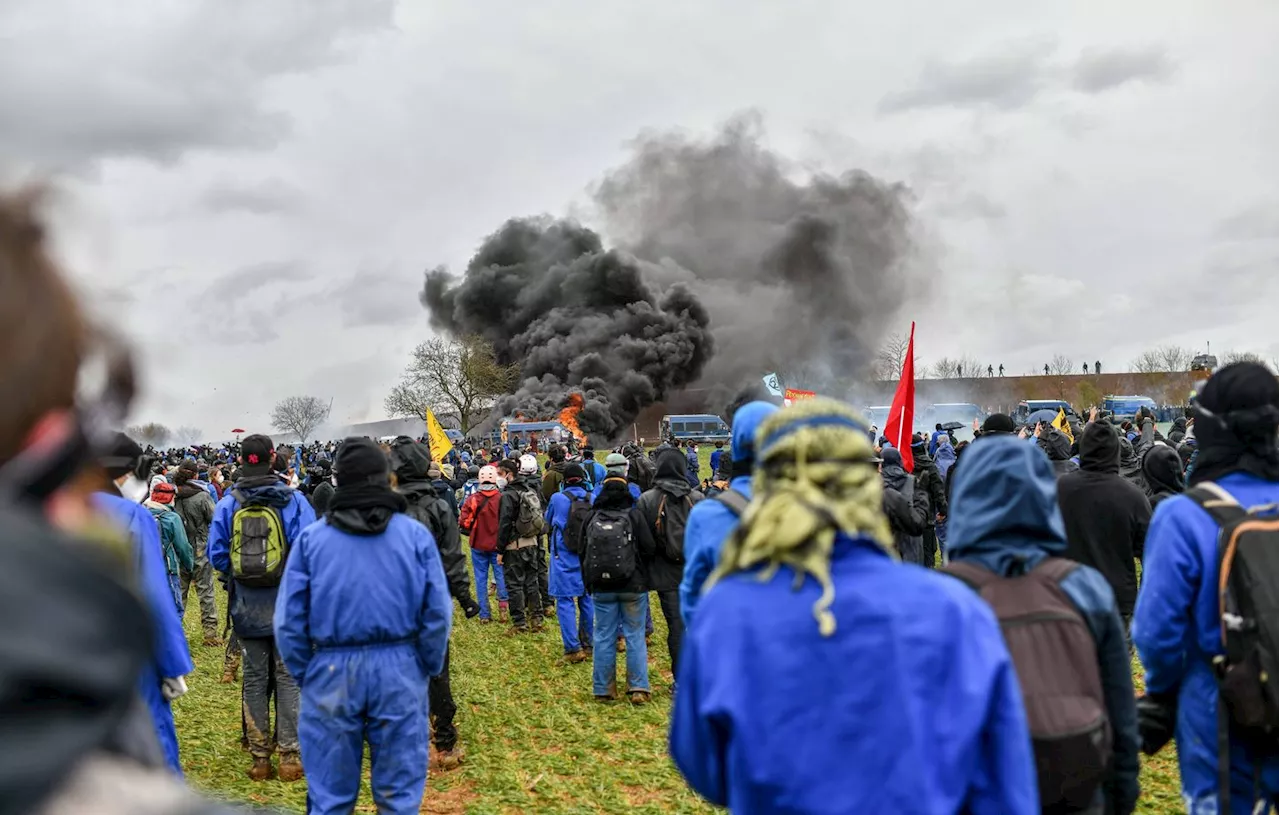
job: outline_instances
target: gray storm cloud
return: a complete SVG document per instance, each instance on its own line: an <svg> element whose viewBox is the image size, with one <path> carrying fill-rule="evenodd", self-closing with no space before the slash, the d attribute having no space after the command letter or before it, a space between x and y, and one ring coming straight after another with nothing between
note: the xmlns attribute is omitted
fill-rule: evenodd
<svg viewBox="0 0 1280 815"><path fill-rule="evenodd" d="M688 386L709 388L715 401L775 370L817 387L849 382L865 370L885 329L910 292L911 221L907 189L854 169L838 176L803 173L763 146L755 117L736 118L707 141L678 134L645 135L636 142L631 160L605 176L594 193L603 230L619 248L607 250L597 234L572 222L548 219L511 220L485 241L459 280L439 269L428 273L422 297L434 328L454 335L481 334L493 342L501 361L520 365L523 384L500 408L553 416L575 391L584 394L583 429L611 439L646 406Z"/></svg>

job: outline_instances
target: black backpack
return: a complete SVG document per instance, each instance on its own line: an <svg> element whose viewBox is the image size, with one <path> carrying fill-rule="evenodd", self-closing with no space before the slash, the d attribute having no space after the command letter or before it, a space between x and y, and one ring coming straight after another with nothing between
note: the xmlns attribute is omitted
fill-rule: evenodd
<svg viewBox="0 0 1280 815"><path fill-rule="evenodd" d="M656 466L653 461L641 453L629 457L628 475L631 480L636 483L642 492L646 491L652 488L656 472Z"/></svg>
<svg viewBox="0 0 1280 815"><path fill-rule="evenodd" d="M570 500L570 506L563 532L563 539L565 547L571 553L581 556L585 550L586 527L592 513L592 504L589 496L579 498L566 493Z"/></svg>
<svg viewBox="0 0 1280 815"><path fill-rule="evenodd" d="M684 563L684 536L689 513L694 504L692 494L687 494L681 499L662 492L655 521L656 538L664 557L676 563Z"/></svg>
<svg viewBox="0 0 1280 815"><path fill-rule="evenodd" d="M1204 482L1184 493L1214 518L1219 528L1216 569L1221 633L1225 653L1213 660L1219 686L1219 780L1222 811L1227 811L1230 798L1229 731L1234 729L1243 739L1264 750L1274 750L1277 738L1277 574L1280 567L1277 550L1280 539L1280 521L1275 504L1245 509L1230 494L1213 482Z"/></svg>
<svg viewBox="0 0 1280 815"><path fill-rule="evenodd" d="M624 588L630 583L638 568L638 554L632 531L630 513L625 510L598 510L592 513L585 530L585 555L583 565L584 581L589 590L617 591Z"/></svg>

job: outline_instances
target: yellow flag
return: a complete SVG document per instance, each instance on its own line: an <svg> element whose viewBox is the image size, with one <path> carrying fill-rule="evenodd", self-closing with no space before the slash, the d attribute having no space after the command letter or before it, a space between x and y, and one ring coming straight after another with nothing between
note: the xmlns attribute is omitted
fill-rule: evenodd
<svg viewBox="0 0 1280 815"><path fill-rule="evenodd" d="M1072 433L1068 422L1066 418L1064 410L1060 408L1058 415L1052 422L1052 426L1068 437L1074 443L1074 437Z"/></svg>
<svg viewBox="0 0 1280 815"><path fill-rule="evenodd" d="M447 454L452 450L453 444L432 411L428 409L425 413L425 419L432 460L438 462L443 462Z"/></svg>

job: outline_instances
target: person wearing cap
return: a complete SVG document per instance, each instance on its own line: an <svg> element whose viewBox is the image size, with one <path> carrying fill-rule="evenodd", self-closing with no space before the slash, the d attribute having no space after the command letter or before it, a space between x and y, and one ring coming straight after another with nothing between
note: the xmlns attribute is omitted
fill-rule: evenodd
<svg viewBox="0 0 1280 815"><path fill-rule="evenodd" d="M199 606L205 645L211 647L223 644L218 635L218 620L213 573L207 554L208 535L217 500L211 486L197 479L198 471L196 462L187 459L178 469L174 482L176 490L174 509L181 519L194 555L194 570L182 571L180 591L182 605L185 607L190 590L194 583Z"/></svg>
<svg viewBox="0 0 1280 815"><path fill-rule="evenodd" d="M274 631L283 663L302 688L302 713L298 722L299 743L308 781L308 811L320 815L352 812L360 789L364 741L370 745L372 793L378 812L418 813L427 779L430 701L428 692L429 678L442 673L452 621L452 603L438 546L427 528L406 515L407 500L391 488L388 459L377 444L361 437L345 440L334 462L335 493L326 518L307 527L293 543L274 610Z"/></svg>
<svg viewBox="0 0 1280 815"><path fill-rule="evenodd" d="M1190 812L1214 812L1230 815L1273 810L1277 799L1277 751L1274 737L1266 744L1248 744L1232 726L1228 731L1230 802L1222 801L1219 791L1219 687L1213 660L1224 654L1218 591L1219 560L1219 526L1194 498L1184 493L1165 498L1154 511L1145 541L1142 580L1134 611L1132 637L1145 671L1147 700L1169 711L1173 720L1183 798ZM1205 382L1192 404L1198 451L1187 487L1205 486L1245 508L1252 508L1264 519L1274 520L1280 497L1277 436L1279 393L1275 375L1262 365L1247 362L1226 365Z"/></svg>
<svg viewBox="0 0 1280 815"><path fill-rule="evenodd" d="M242 697L250 753L254 762L248 776L258 782L272 776L272 735L274 731L280 756L279 777L284 781L300 781L304 772L298 753L298 684L286 669L276 645L272 622L279 586L249 586L235 580L231 574L231 540L235 514L241 507L240 498L270 506L279 511L288 547L295 546L304 529L316 522L315 512L304 496L281 482L271 467L277 457L270 437L256 434L246 437L241 444L239 480L217 505L210 529L208 552L212 567L227 578L229 611L233 628L240 643L243 664ZM273 683L277 726L272 729L269 714Z"/></svg>
<svg viewBox="0 0 1280 815"><path fill-rule="evenodd" d="M627 480L629 463L626 457L619 453L611 453L606 456L604 467L605 471L605 478L620 478ZM640 486L628 480L628 489L634 501L638 501L642 493ZM603 488L603 478L595 484L591 494L593 504Z"/></svg>
<svg viewBox="0 0 1280 815"><path fill-rule="evenodd" d="M681 612L687 630L690 625L705 582L717 564L721 548L736 526L744 508L751 498L751 481L755 460L754 436L761 423L779 409L776 405L762 401L752 401L739 408L733 415L730 453L731 477L726 490L710 500L701 501L690 510L685 530L685 563L679 589Z"/></svg>
<svg viewBox="0 0 1280 815"><path fill-rule="evenodd" d="M123 433L117 433L114 446L103 459L102 465L115 491L94 493L93 502L97 509L120 526L132 541L141 577L141 586L154 626L151 658L138 680L141 696L150 713L167 766L178 775L183 775L178 743L170 702L185 694L187 689L184 677L193 671L194 667L180 616L173 601L158 527L151 514L140 502L147 496L145 483L138 474L150 467L141 447Z"/></svg>
<svg viewBox="0 0 1280 815"><path fill-rule="evenodd" d="M168 581L175 606L180 618L184 615L184 594L182 590L183 576L191 574L196 564L182 519L174 509L177 489L165 480L154 483L149 499L143 503L153 517L160 531Z"/></svg>
<svg viewBox="0 0 1280 815"><path fill-rule="evenodd" d="M537 503L537 524L545 526L544 510L541 502L536 459L526 454L521 460L505 459L500 463L499 470L508 479L500 500L498 545L499 561L504 569L509 597L512 633L540 632L543 627L545 612L540 589L540 568L538 550L541 546L540 532L517 529L522 505Z"/></svg>
<svg viewBox="0 0 1280 815"><path fill-rule="evenodd" d="M579 554L570 551L565 544L565 529L575 503L591 503L591 498L584 487L585 473L581 465L575 462L565 463L560 472L562 487L551 495L546 512L546 519L549 532L550 560L549 591L555 602L555 611L559 623L566 662L575 663L589 659L592 648L594 610L592 600L585 590Z"/></svg>
<svg viewBox="0 0 1280 815"><path fill-rule="evenodd" d="M1040 813L1034 761L1018 680L994 614L977 594L953 578L899 563L893 555L893 537L881 508L882 483L862 417L829 398L799 401L759 422L752 453L759 457L751 507L725 545L684 639L668 744L675 765L696 792L731 812L918 813L991 813L1031 815Z"/></svg>

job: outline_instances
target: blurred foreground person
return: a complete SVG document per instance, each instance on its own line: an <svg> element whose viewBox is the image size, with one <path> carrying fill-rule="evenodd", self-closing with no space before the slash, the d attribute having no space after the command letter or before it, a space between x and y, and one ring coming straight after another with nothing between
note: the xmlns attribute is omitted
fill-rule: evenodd
<svg viewBox="0 0 1280 815"><path fill-rule="evenodd" d="M1171 738L1176 739L1183 797L1188 812L1241 815L1277 806L1277 608L1277 503L1280 498L1277 461L1278 390L1275 375L1259 364L1239 363L1220 368L1205 384L1193 404L1198 451L1187 492L1161 501L1152 519L1146 540L1143 580L1135 608L1132 635L1146 673L1147 697L1142 704L1144 750L1152 753Z"/></svg>
<svg viewBox="0 0 1280 815"><path fill-rule="evenodd" d="M1035 773L1021 695L1010 658L992 611L971 590L949 577L898 563L892 555L893 535L881 509L882 484L864 422L851 409L828 399L802 401L764 420L756 436L757 471L753 482L754 498L725 548L685 639L671 724L670 747L676 765L696 792L735 813L1039 813Z"/></svg>
<svg viewBox="0 0 1280 815"><path fill-rule="evenodd" d="M379 813L419 813L427 777L429 727L428 683L443 670L452 620L451 600L439 550L428 529L405 514L406 499L391 489L387 458L375 442L361 437L345 440L333 464L337 486L327 517L304 531L291 551L274 613L275 635L282 658L303 692L298 735L308 782L308 812L317 815L352 813L359 792L364 741L370 744L372 794Z"/></svg>
<svg viewBox="0 0 1280 815"><path fill-rule="evenodd" d="M0 618L9 622L0 633L0 773L0 815L96 813L211 813L223 810L196 797L166 767L166 758L138 692L161 702L164 677L179 678L191 669L188 657L167 670L156 665L169 643L165 624L178 618L167 589L155 525L139 503L146 483L139 480L128 501L118 494L91 501L91 492L109 483L96 463L118 439L107 428L122 425L133 394L133 373L126 354L92 335L76 301L43 247L43 228L35 214L35 196L0 197L0 390L6 397L0 407ZM138 539L128 540L94 509L94 503L135 506L152 530L153 549L144 551ZM76 393L77 376L104 361L105 385L96 393Z"/></svg>
<svg viewBox="0 0 1280 815"><path fill-rule="evenodd" d="M1057 478L1053 464L1033 446L1007 435L974 442L955 482L945 571L963 581L992 605L1002 626L1019 678L1035 750L1040 803L1045 813L1085 813L1130 815L1140 795L1137 722L1128 646L1117 600L1103 573L1067 558L1069 532L1058 506L1058 492L1076 473Z"/></svg>

